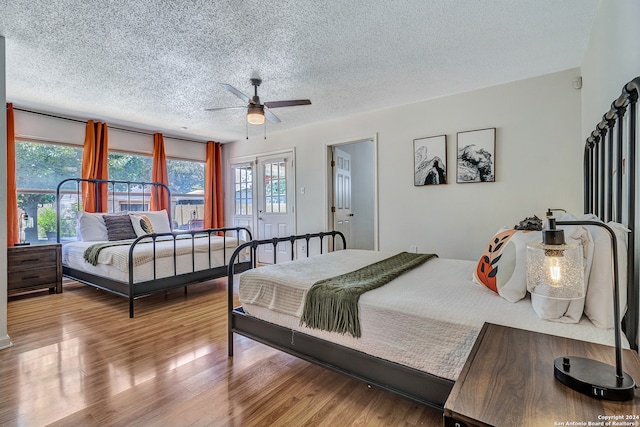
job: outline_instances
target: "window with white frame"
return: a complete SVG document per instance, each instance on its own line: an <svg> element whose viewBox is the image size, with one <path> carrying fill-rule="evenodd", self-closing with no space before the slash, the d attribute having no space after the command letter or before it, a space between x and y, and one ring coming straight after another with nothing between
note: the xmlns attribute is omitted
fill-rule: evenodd
<svg viewBox="0 0 640 427"><path fill-rule="evenodd" d="M76 145L22 140L16 140L16 177L18 193L18 206L21 217L27 215L33 221L22 223L32 225L28 228L23 228L21 239L33 244L46 243L56 238L57 220L55 195L58 184L64 179L81 177L82 169L82 148ZM181 229L202 227L204 213L204 196L205 162L189 160L167 159L169 185L172 195L172 211L173 227ZM108 157L109 179L125 181L140 181L149 182L151 177L152 156L122 152L110 152ZM80 194L76 188L72 189L61 188L61 240L76 239L76 212L81 206ZM150 189L127 195L125 186L116 186L114 196L109 199L107 211L140 211L149 209Z"/></svg>
<svg viewBox="0 0 640 427"><path fill-rule="evenodd" d="M251 165L239 165L234 167L234 184L235 194L234 198L235 210L235 215L246 215L248 216L253 214L253 174Z"/></svg>
<svg viewBox="0 0 640 427"><path fill-rule="evenodd" d="M56 238L57 220L55 209L55 195L58 184L63 180L69 178L76 178L81 175L82 149L76 146L19 140L16 143L16 178L18 205L20 217L27 216L33 220L28 222L29 228L21 227L21 239L34 244L45 243ZM65 199L61 213L61 238L75 237L75 211L77 207L77 197L69 194Z"/></svg>

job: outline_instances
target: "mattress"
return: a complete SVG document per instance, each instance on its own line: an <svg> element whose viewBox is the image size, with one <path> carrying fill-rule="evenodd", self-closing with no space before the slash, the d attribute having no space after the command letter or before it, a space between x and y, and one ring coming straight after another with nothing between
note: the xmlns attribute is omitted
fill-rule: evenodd
<svg viewBox="0 0 640 427"><path fill-rule="evenodd" d="M246 313L255 317L381 358L452 380L457 379L484 321L488 322L560 336L610 345L615 344L613 331L596 328L585 316L578 324L557 323L540 319L534 311L528 297L516 303L511 303L471 279L477 263L472 261L435 258L395 279L386 285L363 294L358 302L362 336L358 338L301 326L300 319L307 290L317 281L349 272L393 255L395 253L357 250L343 250L302 260L263 267L242 273L239 283L239 298Z"/></svg>
<svg viewBox="0 0 640 427"><path fill-rule="evenodd" d="M194 238L195 246L194 254L191 250L191 238L177 239L176 244L178 249L175 270L173 259L173 240L157 242L155 267L156 271L156 278L168 277L205 269L226 265L238 244L237 237L226 237L223 246L223 236L211 236L211 243L209 247L208 237ZM129 272L128 257L130 245L122 245L109 247L102 250L98 258L98 263L95 267L84 259L84 251L94 244L106 242L67 242L62 247L62 265L88 273L127 283L129 279ZM141 282L154 279L153 249L151 244L136 245L134 252L134 283ZM242 252L237 259L241 262L247 260L248 256ZM138 245L142 252L138 255ZM240 244L245 243L240 239Z"/></svg>

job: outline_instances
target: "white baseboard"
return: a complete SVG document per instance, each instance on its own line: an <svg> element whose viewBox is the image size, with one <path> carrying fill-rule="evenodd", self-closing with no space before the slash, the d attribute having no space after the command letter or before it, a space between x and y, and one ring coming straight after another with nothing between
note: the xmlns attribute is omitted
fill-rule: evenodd
<svg viewBox="0 0 640 427"><path fill-rule="evenodd" d="M0 337L0 350L11 347L13 345L8 335L7 335L3 337Z"/></svg>

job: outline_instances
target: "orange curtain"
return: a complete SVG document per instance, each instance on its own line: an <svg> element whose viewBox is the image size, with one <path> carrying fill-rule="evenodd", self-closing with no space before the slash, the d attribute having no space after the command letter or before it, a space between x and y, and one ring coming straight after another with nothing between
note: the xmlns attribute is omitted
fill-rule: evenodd
<svg viewBox="0 0 640 427"><path fill-rule="evenodd" d="M152 181L162 183L168 186L168 175L167 170L163 136L161 133L154 133L154 145L152 169ZM170 209L168 197L166 189L158 186L158 191L152 190L150 205L150 210L166 210L170 216Z"/></svg>
<svg viewBox="0 0 640 427"><path fill-rule="evenodd" d="M204 228L216 228L224 226L223 191L221 161L221 153L222 155L221 143L210 141L207 143L206 154L205 179L205 199Z"/></svg>
<svg viewBox="0 0 640 427"><path fill-rule="evenodd" d="M93 179L108 180L108 128L105 123L88 120L86 127L86 132L83 151L82 168L82 178L87 179ZM106 184L99 184L96 192L96 186L88 183L83 183L82 189L83 207L86 212L106 212L108 205L107 198L108 188Z"/></svg>
<svg viewBox="0 0 640 427"><path fill-rule="evenodd" d="M7 245L11 246L20 241L19 221L17 197L16 170L15 138L14 125L14 112L12 103L8 103L7 106L7 158L6 162L7 170Z"/></svg>

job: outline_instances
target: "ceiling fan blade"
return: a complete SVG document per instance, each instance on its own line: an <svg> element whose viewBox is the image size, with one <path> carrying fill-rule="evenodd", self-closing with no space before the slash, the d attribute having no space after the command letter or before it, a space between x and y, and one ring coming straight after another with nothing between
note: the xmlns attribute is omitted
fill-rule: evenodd
<svg viewBox="0 0 640 427"><path fill-rule="evenodd" d="M310 105L311 101L307 99L302 99L304 100L292 100L280 101L264 102L264 105L268 107L269 108L275 108L295 106L304 105Z"/></svg>
<svg viewBox="0 0 640 427"><path fill-rule="evenodd" d="M232 93L242 100L247 103L247 104L251 102L251 100L248 96L241 92L237 89L230 85L225 83L220 83L220 85L226 89L228 91Z"/></svg>
<svg viewBox="0 0 640 427"><path fill-rule="evenodd" d="M266 119L273 123L280 123L281 121L280 119L267 109L264 109L264 115Z"/></svg>
<svg viewBox="0 0 640 427"><path fill-rule="evenodd" d="M246 106L230 106L232 107L227 107L209 108L205 109L205 111L215 111L229 109L245 109L248 107Z"/></svg>

